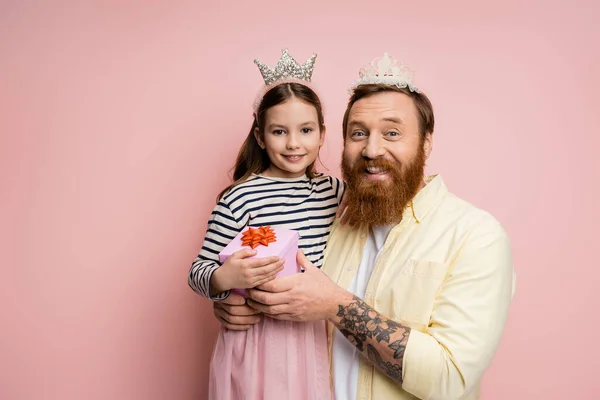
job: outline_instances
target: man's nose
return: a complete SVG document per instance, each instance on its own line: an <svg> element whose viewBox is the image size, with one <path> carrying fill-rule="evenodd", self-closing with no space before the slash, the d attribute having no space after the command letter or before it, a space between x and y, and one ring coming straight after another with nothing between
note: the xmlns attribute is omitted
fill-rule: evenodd
<svg viewBox="0 0 600 400"><path fill-rule="evenodd" d="M380 157L384 155L385 151L383 140L379 135L375 135L371 134L368 138L365 146L362 152L363 157L371 159L375 159Z"/></svg>

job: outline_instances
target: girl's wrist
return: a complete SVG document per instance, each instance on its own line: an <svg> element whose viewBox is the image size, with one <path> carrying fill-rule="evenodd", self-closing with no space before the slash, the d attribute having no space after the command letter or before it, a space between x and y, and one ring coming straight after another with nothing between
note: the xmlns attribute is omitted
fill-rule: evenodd
<svg viewBox="0 0 600 400"><path fill-rule="evenodd" d="M216 294L224 292L233 288L228 287L227 280L227 274L225 270L221 267L219 267L213 272L210 283L211 292L213 292Z"/></svg>

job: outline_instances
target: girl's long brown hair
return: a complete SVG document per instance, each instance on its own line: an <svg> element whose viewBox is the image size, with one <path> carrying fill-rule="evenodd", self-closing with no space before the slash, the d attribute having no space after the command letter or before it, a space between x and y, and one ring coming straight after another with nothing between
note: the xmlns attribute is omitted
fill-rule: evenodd
<svg viewBox="0 0 600 400"><path fill-rule="evenodd" d="M321 102L319 98L313 90L306 86L300 83L288 82L276 86L268 91L264 96L261 102L251 128L238 154L233 170L233 183L228 186L217 196L217 202L230 190L247 179L253 174L259 174L266 170L270 165L270 160L266 151L260 147L254 133L255 129L258 128L259 134L264 136L265 122L265 114L270 108L282 103L292 98L296 98L314 106L317 112L319 127L322 132L324 128L324 120ZM306 173L309 178L313 178L316 174L314 161L306 168Z"/></svg>

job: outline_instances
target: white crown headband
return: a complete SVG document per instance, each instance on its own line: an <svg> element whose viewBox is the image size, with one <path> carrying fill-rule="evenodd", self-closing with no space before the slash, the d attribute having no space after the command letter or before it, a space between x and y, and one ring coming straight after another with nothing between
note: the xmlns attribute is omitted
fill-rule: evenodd
<svg viewBox="0 0 600 400"><path fill-rule="evenodd" d="M297 82L309 87L314 90L310 84L315 62L317 56L314 52L309 59L301 66L289 53L288 48L283 48L281 56L274 68L269 67L258 59L255 59L254 62L258 67L262 75L265 84L258 94L253 105L254 113L256 114L264 95L271 89L279 84L291 82Z"/></svg>
<svg viewBox="0 0 600 400"><path fill-rule="evenodd" d="M352 84L349 90L350 94L360 85L371 84L383 84L395 86L399 88L409 88L410 91L419 93L418 89L412 82L414 71L407 66L395 60L395 58L390 56L385 52L383 56L374 59L370 64L365 67L360 69L359 74L359 79Z"/></svg>

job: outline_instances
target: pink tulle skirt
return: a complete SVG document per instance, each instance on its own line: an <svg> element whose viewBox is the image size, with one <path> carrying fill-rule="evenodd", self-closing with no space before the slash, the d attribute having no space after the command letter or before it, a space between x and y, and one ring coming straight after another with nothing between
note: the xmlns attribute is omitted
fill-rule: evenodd
<svg viewBox="0 0 600 400"><path fill-rule="evenodd" d="M213 353L210 367L209 400L332 400L330 385L328 352L325 321L300 322L281 321L265 317L247 331L234 331L221 328Z"/></svg>

